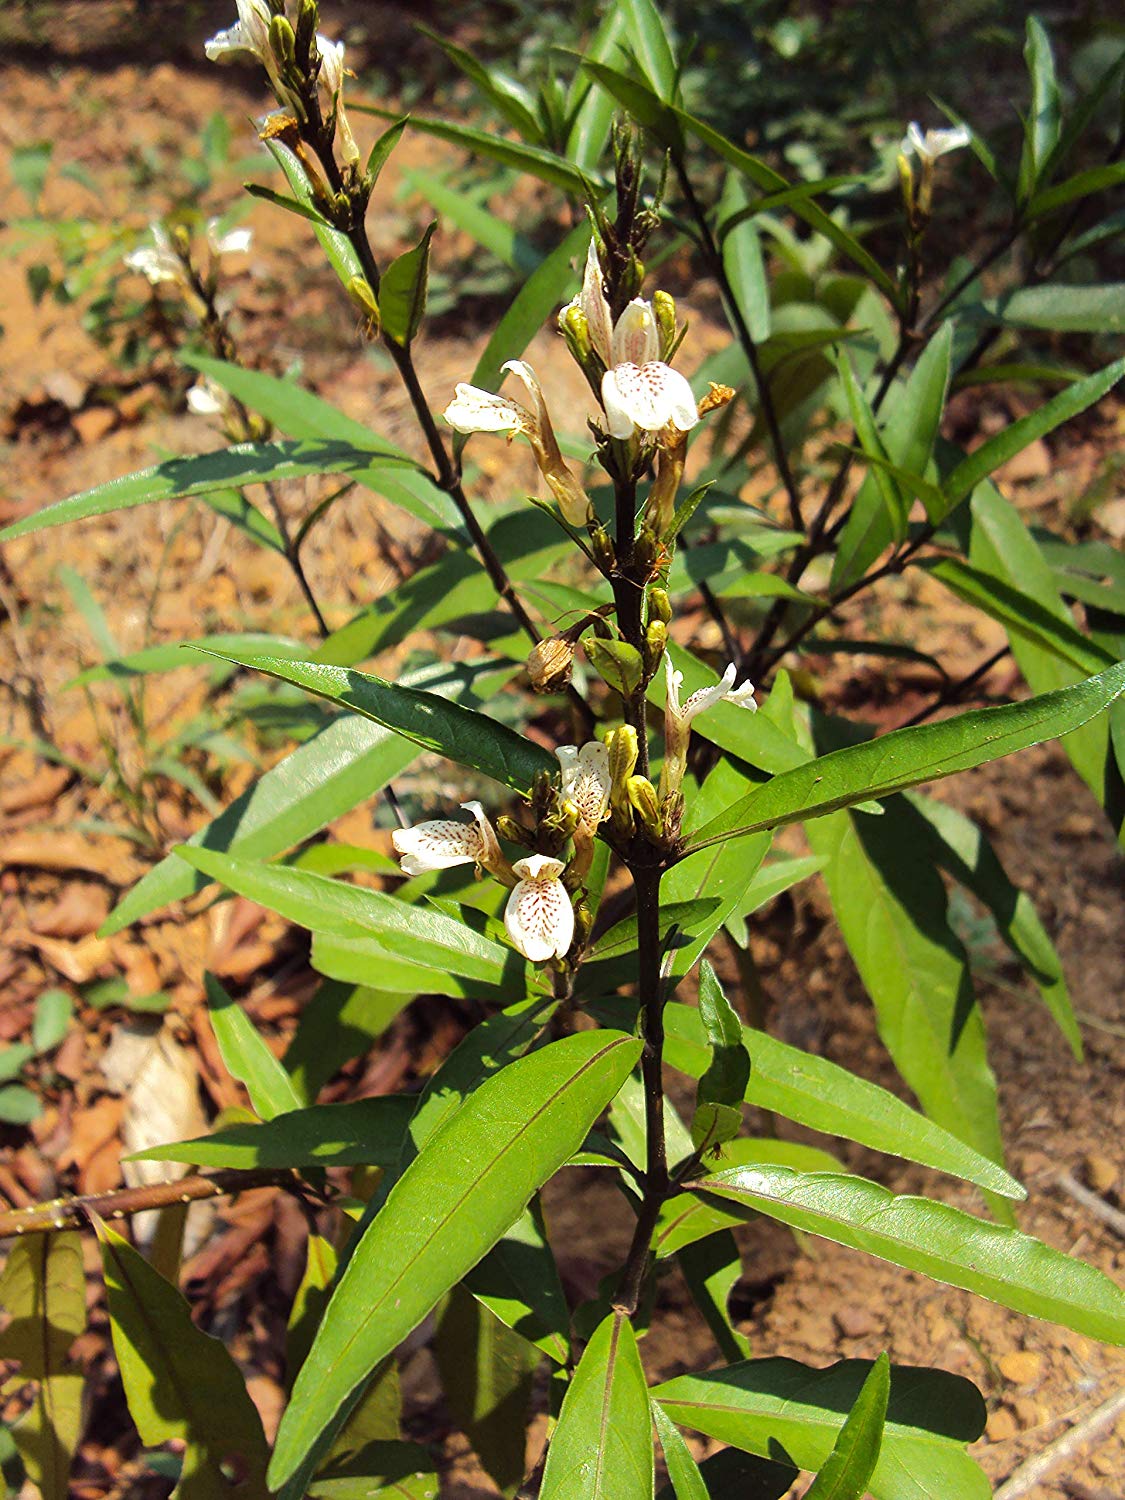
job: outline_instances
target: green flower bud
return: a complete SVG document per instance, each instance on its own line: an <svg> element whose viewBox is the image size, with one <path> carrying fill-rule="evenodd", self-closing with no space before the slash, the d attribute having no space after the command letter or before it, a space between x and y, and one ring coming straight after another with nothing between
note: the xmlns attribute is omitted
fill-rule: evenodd
<svg viewBox="0 0 1125 1500"><path fill-rule="evenodd" d="M661 341L661 358L667 360L675 347L677 339L677 325L675 301L671 295L661 290L656 290L652 300L654 314Z"/></svg>
<svg viewBox="0 0 1125 1500"><path fill-rule="evenodd" d="M656 672L664 652L667 641L667 628L664 622L658 619L652 619L648 624L645 635L643 653L645 681L650 680Z"/></svg>
<svg viewBox="0 0 1125 1500"><path fill-rule="evenodd" d="M664 841L664 831L656 790L648 779L641 776L633 775L628 778L627 785L628 800L636 813L647 836L658 844Z"/></svg>
<svg viewBox="0 0 1125 1500"><path fill-rule="evenodd" d="M666 625L670 622L672 615L670 600L665 588L658 586L652 586L648 591L649 617L657 619Z"/></svg>
<svg viewBox="0 0 1125 1500"><path fill-rule="evenodd" d="M610 805L613 827L618 834L627 837L632 833L633 817L628 795L628 782L635 768L639 752L637 731L632 726L624 725L606 734L606 743L609 753L609 767L611 779Z"/></svg>
<svg viewBox="0 0 1125 1500"><path fill-rule="evenodd" d="M560 316L559 325L570 351L578 363L584 367L592 353L592 347L587 316L580 308L572 304L565 308Z"/></svg>
<svg viewBox="0 0 1125 1500"><path fill-rule="evenodd" d="M504 839L521 847L531 849L535 847L534 835L515 819L508 815L502 815L495 819L495 827L498 834Z"/></svg>
<svg viewBox="0 0 1125 1500"><path fill-rule="evenodd" d="M614 546L607 530L600 522L595 521L589 524L588 529L594 561L606 577L615 572L617 564Z"/></svg>
<svg viewBox="0 0 1125 1500"><path fill-rule="evenodd" d="M285 16L275 14L271 20L269 28L269 43L272 52L282 70L296 65L296 37L292 26Z"/></svg>

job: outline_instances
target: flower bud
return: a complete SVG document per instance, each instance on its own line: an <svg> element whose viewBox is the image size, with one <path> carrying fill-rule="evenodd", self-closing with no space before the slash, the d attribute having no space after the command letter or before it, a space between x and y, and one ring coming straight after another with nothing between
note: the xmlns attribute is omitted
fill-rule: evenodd
<svg viewBox="0 0 1125 1500"><path fill-rule="evenodd" d="M284 15L274 15L270 21L269 32L269 42L271 51L278 64L283 69L296 66L296 38L292 25Z"/></svg>
<svg viewBox="0 0 1125 1500"><path fill-rule="evenodd" d="M613 543L605 527L597 520L588 525L591 547L595 562L604 575L609 576L616 571L617 563Z"/></svg>
<svg viewBox="0 0 1125 1500"><path fill-rule="evenodd" d="M348 295L363 314L372 335L378 332L380 324L380 312L377 300L371 286L365 278L360 276L353 276L349 281L347 288Z"/></svg>
<svg viewBox="0 0 1125 1500"><path fill-rule="evenodd" d="M508 815L502 815L495 820L496 831L504 839L521 847L532 849L535 845L534 835L515 819Z"/></svg>
<svg viewBox="0 0 1125 1500"><path fill-rule="evenodd" d="M580 902L574 907L575 925L575 935L572 947L572 952L578 954L582 952L589 940L593 924L593 917L589 908L584 902Z"/></svg>
<svg viewBox="0 0 1125 1500"><path fill-rule="evenodd" d="M658 843L664 842L664 830L656 790L648 779L637 775L629 776L626 786L628 800L637 815L646 834L650 839Z"/></svg>
<svg viewBox="0 0 1125 1500"><path fill-rule="evenodd" d="M565 688L571 680L575 649L574 644L562 636L554 636L538 642L529 654L526 665L533 691L539 694L549 694Z"/></svg>
<svg viewBox="0 0 1125 1500"><path fill-rule="evenodd" d="M624 725L608 733L606 743L609 753L609 766L611 778L610 806L614 830L624 836L631 834L633 825L632 811L628 796L628 782L635 768L639 752L637 732L632 726Z"/></svg>
<svg viewBox="0 0 1125 1500"><path fill-rule="evenodd" d="M663 621L656 619L651 619L646 628L643 651L644 675L646 683L656 672L667 644L667 628Z"/></svg>
<svg viewBox="0 0 1125 1500"><path fill-rule="evenodd" d="M319 9L317 0L301 0L297 14L295 49L297 58L302 68L307 65L313 40L319 27Z"/></svg>
<svg viewBox="0 0 1125 1500"><path fill-rule="evenodd" d="M651 574L660 554L660 539L652 527L646 522L642 527L636 539L634 550L634 557L637 564L647 576Z"/></svg>
<svg viewBox="0 0 1125 1500"><path fill-rule="evenodd" d="M577 306L571 303L559 314L559 328L563 335L569 350L580 366L585 367L593 352L587 315Z"/></svg>
<svg viewBox="0 0 1125 1500"><path fill-rule="evenodd" d="M658 289L653 295L652 302L655 319L660 337L661 359L667 361L675 348L677 341L676 305L672 295Z"/></svg>
<svg viewBox="0 0 1125 1500"><path fill-rule="evenodd" d="M657 619L666 625L670 622L672 615L671 605L667 591L662 586L652 586L648 591L648 596L649 617Z"/></svg>

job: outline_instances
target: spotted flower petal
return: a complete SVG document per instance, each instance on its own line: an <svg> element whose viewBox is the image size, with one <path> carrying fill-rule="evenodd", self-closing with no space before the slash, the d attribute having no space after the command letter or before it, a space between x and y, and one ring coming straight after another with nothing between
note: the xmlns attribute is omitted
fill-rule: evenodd
<svg viewBox="0 0 1125 1500"><path fill-rule="evenodd" d="M572 944L574 933L574 913L570 897L560 880L565 867L562 861L544 855L536 854L516 862L512 868L519 879L507 902L504 919L508 934L517 950L532 962L543 963L554 957L564 957Z"/></svg>
<svg viewBox="0 0 1125 1500"><path fill-rule="evenodd" d="M498 432L527 433L534 427L533 415L515 401L464 383L457 383L454 399L443 412L444 419L457 431L466 434L478 432Z"/></svg>
<svg viewBox="0 0 1125 1500"><path fill-rule="evenodd" d="M393 832L392 844L400 859L401 866L406 875L415 876L468 863L474 863L493 870L504 862L495 833L479 802L461 804L473 814L474 822L469 824L448 819L432 820Z"/></svg>
<svg viewBox="0 0 1125 1500"><path fill-rule="evenodd" d="M621 439L628 438L637 430L654 435L669 425L684 433L699 422L698 408L686 378L661 361L653 360L640 364L624 362L607 371L602 381L602 399L611 436Z"/></svg>
<svg viewBox="0 0 1125 1500"><path fill-rule="evenodd" d="M561 746L555 751L562 771L561 783L563 796L575 804L583 821L591 831L595 830L608 815L612 784L609 749L603 742L589 741L580 748L573 746Z"/></svg>

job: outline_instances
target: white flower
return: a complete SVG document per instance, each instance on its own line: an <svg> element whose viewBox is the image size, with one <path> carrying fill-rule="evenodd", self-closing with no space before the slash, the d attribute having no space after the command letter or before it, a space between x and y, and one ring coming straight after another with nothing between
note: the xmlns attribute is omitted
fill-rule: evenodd
<svg viewBox="0 0 1125 1500"><path fill-rule="evenodd" d="M480 802L468 802L461 805L472 814L474 822L466 823L450 820L431 820L393 833L392 842L404 872L411 877L468 863L475 863L494 873L504 868L505 862L495 833Z"/></svg>
<svg viewBox="0 0 1125 1500"><path fill-rule="evenodd" d="M344 59L344 42L334 42L318 33L316 38L317 46L321 59L321 69L319 75L319 82L331 96L336 96L343 87Z"/></svg>
<svg viewBox="0 0 1125 1500"><path fill-rule="evenodd" d="M226 410L226 400L224 392L211 378L205 376L194 384L187 392L187 405L193 413L203 416L221 415Z"/></svg>
<svg viewBox="0 0 1125 1500"><path fill-rule="evenodd" d="M247 56L252 56L262 63L272 75L275 67L269 43L271 11L267 0L236 0L238 20L232 27L219 32L205 43L204 48L208 60L219 62L243 60Z"/></svg>
<svg viewBox="0 0 1125 1500"><path fill-rule="evenodd" d="M589 741L580 748L573 746L559 746L555 753L562 771L561 784L563 797L574 803L583 821L592 833L608 815L612 783L608 745L598 741Z"/></svg>
<svg viewBox="0 0 1125 1500"><path fill-rule="evenodd" d="M612 367L607 370L602 382L602 400L607 415L609 432L615 438L628 438L637 430L653 435L669 425L681 432L689 431L699 420L698 408L686 378L659 359L660 338L651 303L636 297L623 311L614 328L611 344Z"/></svg>
<svg viewBox="0 0 1125 1500"><path fill-rule="evenodd" d="M914 152L923 163L932 163L936 158L969 145L971 141L971 132L964 125L947 129L931 129L923 132L917 122L911 122L906 135L900 144L900 152L908 157Z"/></svg>
<svg viewBox="0 0 1125 1500"><path fill-rule="evenodd" d="M504 916L506 929L517 950L532 962L542 963L554 957L565 957L573 941L575 920L571 899L560 879L565 867L562 861L537 853L516 862L512 867L519 880L509 897Z"/></svg>
<svg viewBox="0 0 1125 1500"><path fill-rule="evenodd" d="M220 234L220 222L218 218L212 218L207 221L206 230L206 237L209 248L216 257L229 254L247 254L251 247L253 235L251 228L235 228Z"/></svg>
<svg viewBox="0 0 1125 1500"><path fill-rule="evenodd" d="M169 281L184 286L189 285L186 268L180 256L173 247L171 238L162 224L153 223L150 227L153 244L140 246L124 256L124 262L129 268L143 275L154 285Z"/></svg>
<svg viewBox="0 0 1125 1500"><path fill-rule="evenodd" d="M696 717L724 699L750 710L756 710L753 684L746 682L736 689L734 685L737 670L734 664L729 664L718 683L693 692L681 705L679 693L684 674L674 668L670 656L666 653L664 659L667 689L665 712L665 754L661 774L660 799L678 791L686 768L691 723Z"/></svg>
<svg viewBox="0 0 1125 1500"><path fill-rule="evenodd" d="M529 364L520 360L510 360L503 365L503 370L514 374L522 381L532 400L533 409L509 398L463 383L457 383L454 399L444 411L444 418L455 430L464 434L479 432L504 432L526 436L531 444L539 468L568 523L575 527L585 526L590 503L581 485L563 460L537 377Z"/></svg>
<svg viewBox="0 0 1125 1500"><path fill-rule="evenodd" d="M688 432L699 420L699 411L686 378L660 359L660 337L651 302L635 297L613 325L596 248L592 240L588 250L581 291L558 315L562 327L571 309L578 309L586 320L592 348L606 367L601 392L611 436L621 439L630 437L638 430L652 435L670 425L681 432Z"/></svg>

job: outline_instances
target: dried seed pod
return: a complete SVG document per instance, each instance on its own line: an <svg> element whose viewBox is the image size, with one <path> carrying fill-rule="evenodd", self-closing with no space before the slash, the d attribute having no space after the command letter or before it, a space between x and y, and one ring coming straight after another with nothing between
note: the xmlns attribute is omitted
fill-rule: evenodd
<svg viewBox="0 0 1125 1500"><path fill-rule="evenodd" d="M529 654L526 665L533 691L539 694L547 694L562 690L571 682L575 645L562 634L542 640L535 645Z"/></svg>

